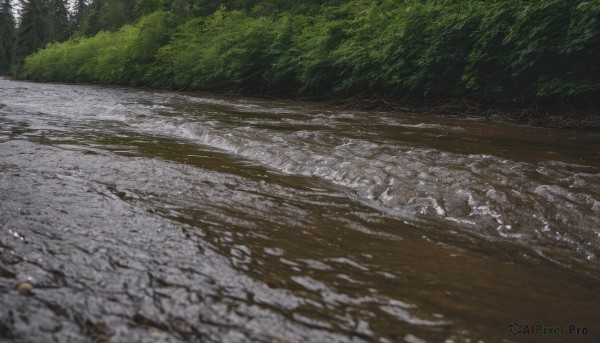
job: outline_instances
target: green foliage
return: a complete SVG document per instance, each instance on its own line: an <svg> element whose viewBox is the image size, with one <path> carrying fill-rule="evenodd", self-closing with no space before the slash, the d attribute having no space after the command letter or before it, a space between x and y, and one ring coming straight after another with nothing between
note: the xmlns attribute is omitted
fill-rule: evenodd
<svg viewBox="0 0 600 343"><path fill-rule="evenodd" d="M93 0L89 6L85 10L85 15L79 32L85 36L92 36L101 31L116 31L123 26L131 23L135 18L135 0Z"/></svg>
<svg viewBox="0 0 600 343"><path fill-rule="evenodd" d="M70 31L69 14L67 10L68 5L66 0L50 0L47 2L48 12L48 41L64 41L70 37Z"/></svg>
<svg viewBox="0 0 600 343"><path fill-rule="evenodd" d="M91 38L78 38L59 44L51 44L38 53L28 57L22 75L23 77L46 81L95 82L137 85L143 83L147 66L154 62L156 51L167 41L173 26L170 16L167 12L157 12L145 17L134 25L127 25L114 33L103 31Z"/></svg>
<svg viewBox="0 0 600 343"><path fill-rule="evenodd" d="M19 62L23 60L27 56L35 52L46 44L48 36L47 8L42 0L22 0L20 4L20 23L17 32L17 58Z"/></svg>
<svg viewBox="0 0 600 343"><path fill-rule="evenodd" d="M76 30L80 29L85 17L88 8L88 4L86 0L75 0L74 5L74 12L72 18L73 19L71 24Z"/></svg>
<svg viewBox="0 0 600 343"><path fill-rule="evenodd" d="M277 60L274 76L285 80L287 78L294 80L300 85L299 91L312 95L318 95L330 91L337 77L330 53L341 43L344 36L343 21L335 20L317 23L314 17L296 21L298 31L291 39L292 44Z"/></svg>
<svg viewBox="0 0 600 343"><path fill-rule="evenodd" d="M144 16L154 12L162 10L164 7L164 0L137 0L134 7L135 12L138 17Z"/></svg>
<svg viewBox="0 0 600 343"><path fill-rule="evenodd" d="M274 23L271 19L259 18L252 18L239 11L227 11L220 9L208 18L194 19L179 27L171 42L160 50L157 55L157 60L152 71L147 77L158 83L165 85L164 80L168 80L169 85L181 88L189 88L202 89L212 87L233 87L253 82L259 84L263 82L261 76L270 66L272 59L272 53L269 48L275 39Z"/></svg>
<svg viewBox="0 0 600 343"><path fill-rule="evenodd" d="M600 97L600 0L490 0L429 0L376 0L282 1L276 0L232 1L222 0L138 0L135 4L136 13L144 16L134 24L112 33L102 31L94 37L74 40L48 47L28 59L25 75L36 79L79 80L127 84L140 84L187 89L223 89L255 93L299 94L311 97L365 95L432 101L443 98L468 96L491 102L501 101L527 106L536 101L594 100ZM94 0L88 13L84 30L88 35L101 30L114 30L118 25L133 20L108 16L115 22L109 25L106 14L119 3L133 8L129 0Z"/></svg>
<svg viewBox="0 0 600 343"><path fill-rule="evenodd" d="M14 57L14 45L15 27L15 23L12 11L12 6L10 0L3 0L0 4L0 74L5 74L9 73Z"/></svg>
<svg viewBox="0 0 600 343"><path fill-rule="evenodd" d="M503 1L497 1L484 11L480 26L473 34L477 39L474 47L471 51L467 71L464 77L470 88L497 96L508 95L530 103L539 97L562 97L583 94L591 94L600 90L600 75L596 60L600 60L600 33L598 21L600 17L600 1L572 1L548 0L536 2L517 1L513 6L507 6Z"/></svg>

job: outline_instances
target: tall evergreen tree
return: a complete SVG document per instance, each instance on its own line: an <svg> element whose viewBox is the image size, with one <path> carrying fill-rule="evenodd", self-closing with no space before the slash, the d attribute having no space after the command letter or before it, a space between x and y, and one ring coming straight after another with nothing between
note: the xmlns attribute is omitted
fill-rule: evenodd
<svg viewBox="0 0 600 343"><path fill-rule="evenodd" d="M43 0L21 0L20 21L17 31L17 62L21 63L26 57L45 45L47 41L48 35L47 10Z"/></svg>
<svg viewBox="0 0 600 343"><path fill-rule="evenodd" d="M76 0L74 6L73 20L74 28L76 29L80 29L83 23L88 7L88 2L85 0Z"/></svg>
<svg viewBox="0 0 600 343"><path fill-rule="evenodd" d="M107 4L107 0L92 0L90 4L86 8L85 14L80 25L80 32L85 36L92 36L102 30L102 26L101 17L105 11Z"/></svg>
<svg viewBox="0 0 600 343"><path fill-rule="evenodd" d="M86 15L82 24L80 32L86 36L92 36L101 31L116 31L124 25L132 23L135 18L135 0L93 0L86 11Z"/></svg>
<svg viewBox="0 0 600 343"><path fill-rule="evenodd" d="M103 14L101 18L102 25L102 29L110 31L116 31L124 25L129 24L134 21L134 12L135 0L108 0L107 5Z"/></svg>
<svg viewBox="0 0 600 343"><path fill-rule="evenodd" d="M67 0L49 0L47 4L48 8L48 34L47 41L63 41L69 38L70 34L70 30L69 15L67 8Z"/></svg>
<svg viewBox="0 0 600 343"><path fill-rule="evenodd" d="M13 62L14 54L14 46L15 24L14 18L12 10L12 5L10 0L3 0L0 4L0 73L4 74L8 73Z"/></svg>

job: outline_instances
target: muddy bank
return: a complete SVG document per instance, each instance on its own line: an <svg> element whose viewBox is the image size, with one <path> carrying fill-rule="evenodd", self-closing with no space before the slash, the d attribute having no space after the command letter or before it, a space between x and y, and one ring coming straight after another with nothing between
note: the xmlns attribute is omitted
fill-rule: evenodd
<svg viewBox="0 0 600 343"><path fill-rule="evenodd" d="M533 103L528 106L508 103L502 104L485 102L476 99L454 98L432 101L423 101L387 99L376 95L370 96L358 96L325 101L338 108L349 110L372 110L394 113L420 113L425 116L448 115L459 117L479 118L491 123L512 123L536 127L596 130L600 130L600 110L594 104L576 105L560 103L546 104Z"/></svg>

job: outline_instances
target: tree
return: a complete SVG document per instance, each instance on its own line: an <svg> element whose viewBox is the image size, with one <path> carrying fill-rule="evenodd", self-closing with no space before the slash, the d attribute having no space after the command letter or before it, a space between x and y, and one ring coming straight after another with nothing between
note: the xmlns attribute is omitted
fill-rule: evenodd
<svg viewBox="0 0 600 343"><path fill-rule="evenodd" d="M48 42L57 41L59 42L64 41L69 38L70 34L70 30L69 15L67 8L67 4L66 0L49 0L48 5Z"/></svg>
<svg viewBox="0 0 600 343"><path fill-rule="evenodd" d="M134 7L136 16L138 18L149 14L156 11L164 9L165 4L164 4L163 0L137 0Z"/></svg>
<svg viewBox="0 0 600 343"><path fill-rule="evenodd" d="M102 30L101 17L107 4L107 0L93 0L86 8L82 21L80 25L80 33L86 36L93 36L97 33Z"/></svg>
<svg viewBox="0 0 600 343"><path fill-rule="evenodd" d="M132 23L134 19L134 12L135 0L107 0L107 5L104 9L104 13L101 17L102 29L114 32L121 28L124 25Z"/></svg>
<svg viewBox="0 0 600 343"><path fill-rule="evenodd" d="M134 9L135 5L135 0L93 0L87 9L80 31L84 36L92 36L101 31L108 31L115 32L124 25L132 23L135 18L135 13Z"/></svg>
<svg viewBox="0 0 600 343"><path fill-rule="evenodd" d="M3 0L0 4L0 73L4 74L8 73L13 62L14 54L14 45L15 23L12 11L12 5L10 0Z"/></svg>
<svg viewBox="0 0 600 343"><path fill-rule="evenodd" d="M26 57L44 46L48 39L48 33L47 10L43 0L21 0L20 7L21 5L20 16L21 20L17 30L17 62L19 63L23 62Z"/></svg>
<svg viewBox="0 0 600 343"><path fill-rule="evenodd" d="M86 0L76 0L75 3L74 8L73 21L75 29L79 29L82 25L88 8L88 4Z"/></svg>

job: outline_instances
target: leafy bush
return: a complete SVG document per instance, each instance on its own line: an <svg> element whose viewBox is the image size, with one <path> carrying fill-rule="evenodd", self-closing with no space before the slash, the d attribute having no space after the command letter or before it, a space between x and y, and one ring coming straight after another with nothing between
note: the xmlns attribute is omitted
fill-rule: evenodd
<svg viewBox="0 0 600 343"><path fill-rule="evenodd" d="M154 61L157 50L169 40L172 24L168 13L162 12L156 12L143 18L134 25L127 25L114 33L103 31L91 38L79 38L60 43L51 44L39 52L28 57L22 75L23 77L46 81L91 82L96 82L120 84L141 84L148 65Z"/></svg>

